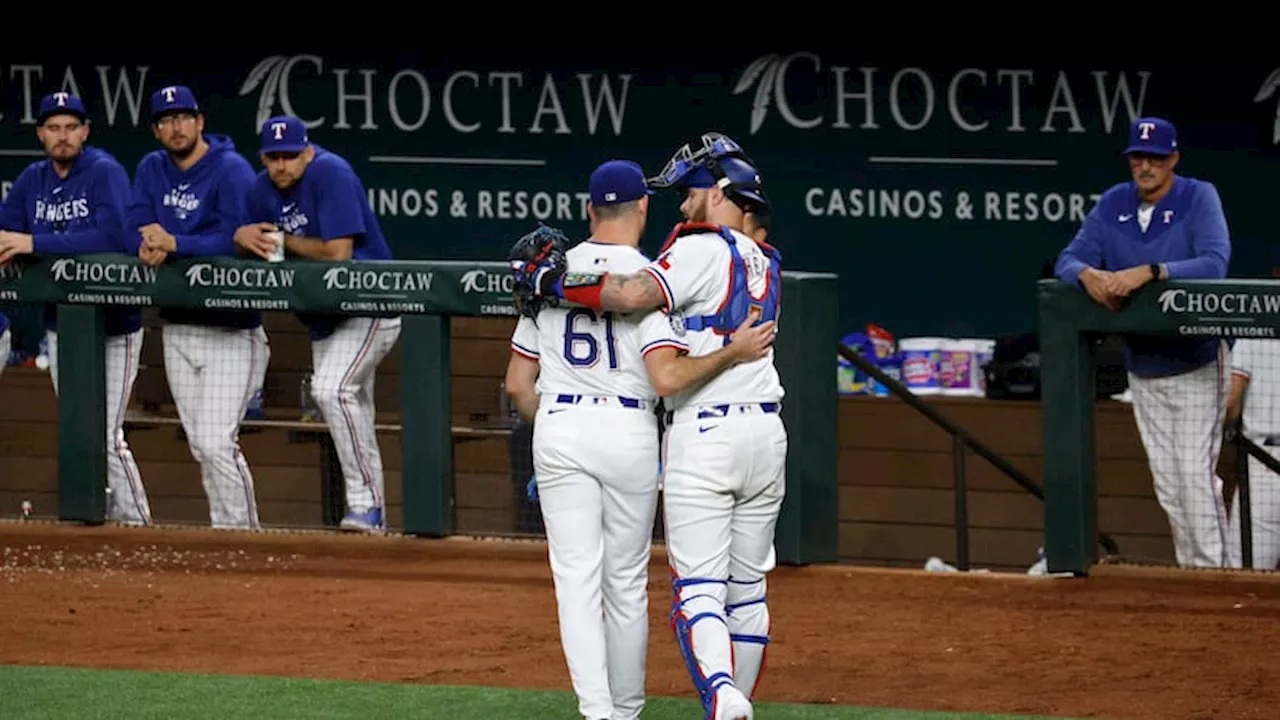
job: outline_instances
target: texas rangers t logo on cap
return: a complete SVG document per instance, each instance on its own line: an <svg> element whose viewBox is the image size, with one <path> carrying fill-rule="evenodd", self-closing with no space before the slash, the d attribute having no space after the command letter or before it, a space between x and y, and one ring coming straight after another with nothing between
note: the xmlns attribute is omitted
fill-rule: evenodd
<svg viewBox="0 0 1280 720"><path fill-rule="evenodd" d="M52 94L56 100L58 107L65 107L69 94L65 92L57 92Z"/></svg>
<svg viewBox="0 0 1280 720"><path fill-rule="evenodd" d="M1144 117L1135 119L1130 125L1129 138L1129 143L1123 154L1141 153L1146 155L1167 156L1177 152L1178 145L1176 128L1168 120L1157 117Z"/></svg>
<svg viewBox="0 0 1280 720"><path fill-rule="evenodd" d="M176 94L176 88L172 86L161 89L166 102L170 103L174 102L175 92Z"/></svg>
<svg viewBox="0 0 1280 720"><path fill-rule="evenodd" d="M300 153L308 147L309 141L305 124L298 118L291 116L277 116L266 119L261 128L261 142L260 153Z"/></svg>

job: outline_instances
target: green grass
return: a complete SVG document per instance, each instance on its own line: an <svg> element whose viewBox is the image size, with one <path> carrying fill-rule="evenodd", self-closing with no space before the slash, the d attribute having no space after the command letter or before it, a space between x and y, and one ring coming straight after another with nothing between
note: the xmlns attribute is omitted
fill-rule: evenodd
<svg viewBox="0 0 1280 720"><path fill-rule="evenodd" d="M163 718L170 720L190 718L427 718L505 720L579 720L572 693L475 687L347 682L271 677L253 677L40 667L0 666L0 715L6 718ZM759 703L756 715L759 720L1013 720L1014 716L943 713L838 706ZM645 720L701 719L701 708L692 700L650 696L644 714Z"/></svg>

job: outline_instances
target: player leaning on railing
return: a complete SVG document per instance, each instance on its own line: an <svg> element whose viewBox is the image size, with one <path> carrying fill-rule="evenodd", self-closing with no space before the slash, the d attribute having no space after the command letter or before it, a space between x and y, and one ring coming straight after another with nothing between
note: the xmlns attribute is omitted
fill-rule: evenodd
<svg viewBox="0 0 1280 720"><path fill-rule="evenodd" d="M281 116L268 119L261 128L259 157L263 165L248 194L244 221L235 234L237 246L263 259L282 259L286 255L312 261L391 260L391 251L367 199L366 190L347 160L312 142L300 118ZM328 424L345 480L348 511L339 525L346 530L380 533L386 530L385 479L381 452L375 430L374 384L377 368L399 339L402 319L393 312L370 317L299 313L299 319L307 326L312 344L313 375L310 390ZM276 241L265 234L282 232L284 255L277 252Z"/></svg>
<svg viewBox="0 0 1280 720"><path fill-rule="evenodd" d="M129 176L112 154L86 144L90 131L86 110L80 97L59 91L42 98L35 132L48 157L32 163L20 174L0 208L0 265L22 255L48 256L126 252L124 217L130 190ZM124 416L138 371L143 337L141 309L135 307L104 308L107 476L110 493L106 519L127 524L151 524L151 512L141 476L123 431ZM59 387L57 315L56 304L43 308L50 375L56 393ZM4 360L8 358L8 337L3 338Z"/></svg>
<svg viewBox="0 0 1280 720"><path fill-rule="evenodd" d="M208 498L211 525L220 528L256 529L260 526L252 473L239 445L239 426L253 393L262 386L269 358L269 348L260 312L161 308L164 365L167 381L194 460L199 462L202 482ZM145 155L138 165L126 220L127 238L133 252L147 265L156 266L173 260L234 255L232 238L253 174L248 162L238 153L230 136L206 132L204 117L190 88L169 85L151 95L151 130L160 148Z"/></svg>
<svg viewBox="0 0 1280 720"><path fill-rule="evenodd" d="M1153 279L1219 279L1225 276L1231 251L1230 237L1218 192L1212 183L1174 174L1180 155L1175 127L1161 118L1141 118L1132 122L1126 156L1133 180L1112 186L1103 194L1057 262L1055 273L1061 281L1082 287L1096 302L1115 311L1126 297ZM1215 472L1220 449L1227 388L1230 350L1225 340L1128 337L1126 357L1135 418L1148 459L1157 498L1168 516L1177 562L1183 566L1220 567L1226 562L1225 545L1227 519Z"/></svg>

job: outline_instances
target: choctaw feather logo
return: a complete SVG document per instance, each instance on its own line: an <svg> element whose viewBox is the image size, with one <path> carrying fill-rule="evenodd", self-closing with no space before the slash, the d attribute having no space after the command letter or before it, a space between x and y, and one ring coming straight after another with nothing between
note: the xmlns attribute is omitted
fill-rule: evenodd
<svg viewBox="0 0 1280 720"><path fill-rule="evenodd" d="M731 95L742 95L755 86L755 91L750 120L750 133L755 134L762 125L767 116L771 104L777 104L777 98L782 97L785 92L785 74L781 69L795 60L803 58L813 62L815 68L820 68L822 61L815 55L806 51L786 56L774 53L759 57L745 68L731 91Z"/></svg>
<svg viewBox="0 0 1280 720"><path fill-rule="evenodd" d="M1276 68L1264 82L1258 91L1254 99L1254 103L1260 103L1269 99L1280 90L1280 68ZM1280 96L1277 100L1276 115L1273 127L1273 144L1280 144Z"/></svg>
<svg viewBox="0 0 1280 720"><path fill-rule="evenodd" d="M257 63L238 92L241 97L251 93L261 85L261 89L255 123L255 127L260 127L268 118L272 117L278 91L280 76L285 64L285 57L280 55L272 55Z"/></svg>
<svg viewBox="0 0 1280 720"><path fill-rule="evenodd" d="M284 105L282 83L287 83L288 68L300 61L312 63L318 70L322 65L322 59L313 55L303 55L288 57L280 55L272 55L260 61L251 71L239 90L238 95L242 97L251 94L260 87L258 104L254 128L260 128L267 119L273 116L277 103ZM304 121L304 125L310 129L322 123L323 119L311 121Z"/></svg>
<svg viewBox="0 0 1280 720"><path fill-rule="evenodd" d="M338 284L342 268L338 268L334 267L326 271L322 277L324 283L327 290L333 290Z"/></svg>
<svg viewBox="0 0 1280 720"><path fill-rule="evenodd" d="M1157 300L1162 312L1166 313L1173 309L1175 303L1181 295L1185 295L1187 290L1181 289L1171 289L1163 291Z"/></svg>
<svg viewBox="0 0 1280 720"><path fill-rule="evenodd" d="M776 52L758 58L745 68L731 92L732 95L741 95L755 86L756 90L750 120L750 133L755 134L762 124L767 115L768 109L775 92L775 82L780 64L780 57Z"/></svg>

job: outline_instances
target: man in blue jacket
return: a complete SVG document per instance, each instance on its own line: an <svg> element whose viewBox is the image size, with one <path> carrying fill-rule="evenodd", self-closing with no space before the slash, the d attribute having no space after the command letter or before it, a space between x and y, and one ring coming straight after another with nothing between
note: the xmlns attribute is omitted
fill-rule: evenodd
<svg viewBox="0 0 1280 720"><path fill-rule="evenodd" d="M1125 154L1133 179L1107 189L1059 258L1054 272L1060 280L1080 287L1097 302L1115 311L1127 296L1153 279L1220 279L1225 277L1231 252L1230 236L1219 195L1213 183L1174 174L1180 155L1175 127L1165 119L1150 117L1133 121ZM1168 517L1178 564L1190 567L1221 567L1225 564L1226 515L1215 472L1220 449L1229 378L1229 346L1221 339L1128 337L1126 356L1135 418L1148 458L1156 495Z"/></svg>
<svg viewBox="0 0 1280 720"><path fill-rule="evenodd" d="M0 209L0 265L22 255L63 256L126 252L123 219L129 192L129 178L123 167L110 153L86 145L90 127L82 99L64 92L56 92L41 99L36 133L48 157L30 164L19 176ZM151 513L140 473L123 434L123 420L138 371L143 336L141 310L135 307L109 307L104 309L106 329L105 365L107 421L108 488L111 492L106 519L127 524L151 524ZM44 309L50 376L56 393L59 385L55 304Z"/></svg>
<svg viewBox="0 0 1280 720"><path fill-rule="evenodd" d="M259 528L259 521L252 474L238 444L239 424L256 389L261 388L270 354L260 312L162 308L165 371L193 458L200 464L202 481L209 501L211 525L218 528ZM204 118L189 87L168 85L151 96L151 130L162 148L147 154L138 164L126 224L132 251L150 266L174 259L234 255L233 233L243 212L246 194L254 179L251 165L238 153L230 137L205 132Z"/></svg>
<svg viewBox="0 0 1280 720"><path fill-rule="evenodd" d="M259 173L248 199L244 225L236 232L236 244L248 253L269 260L277 245L266 233L283 232L284 252L298 259L337 262L392 259L389 247L369 204L365 188L347 160L311 142L305 126L299 118L281 116L268 119L261 129L260 157L265 169ZM329 426L345 480L348 511L339 526L349 531L379 533L386 529L383 463L375 431L374 383L377 367L394 346L400 334L401 320L394 311L360 316L300 314L299 319L308 326L313 350L313 374L311 392Z"/></svg>

